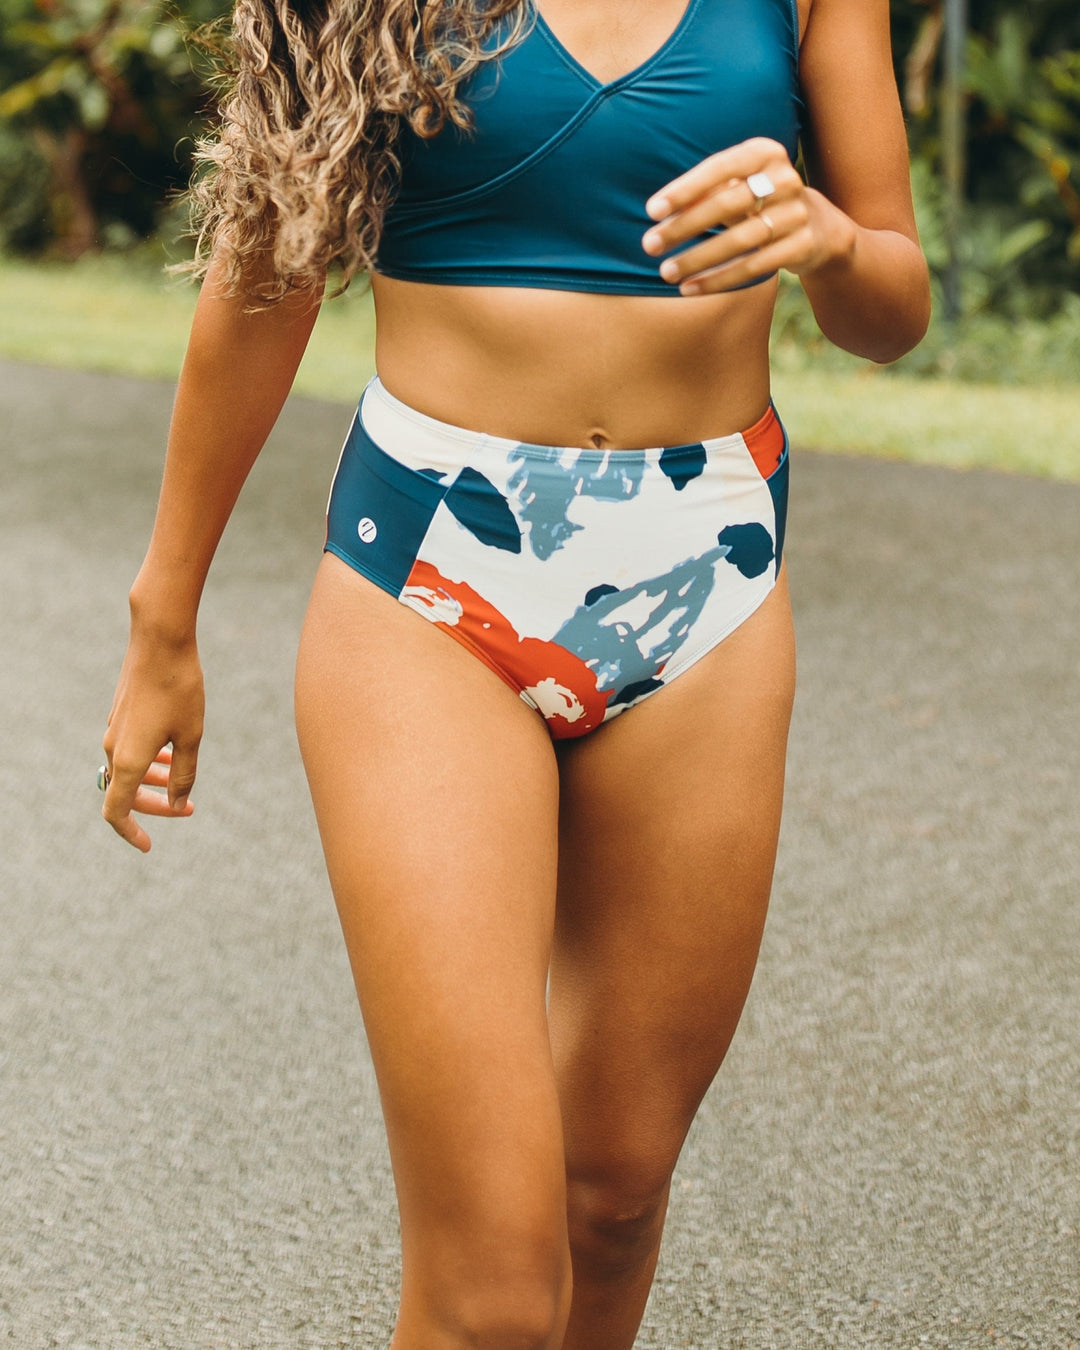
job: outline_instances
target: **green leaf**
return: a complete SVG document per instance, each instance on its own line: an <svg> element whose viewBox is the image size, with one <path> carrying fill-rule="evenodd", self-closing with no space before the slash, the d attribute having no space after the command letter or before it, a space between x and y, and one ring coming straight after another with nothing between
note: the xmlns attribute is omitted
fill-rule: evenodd
<svg viewBox="0 0 1080 1350"><path fill-rule="evenodd" d="M1008 231L999 241L992 260L993 266L1004 269L1048 238L1052 231L1052 226L1048 220L1040 219L1026 222Z"/></svg>
<svg viewBox="0 0 1080 1350"><path fill-rule="evenodd" d="M160 60L166 60L182 49L182 42L180 34L172 24L158 23L152 29L149 38L148 47L151 54Z"/></svg>
<svg viewBox="0 0 1080 1350"><path fill-rule="evenodd" d="M33 76L14 85L0 95L0 117L14 117L31 111L36 105L54 96L67 86L71 73L78 65L72 57L59 57Z"/></svg>
<svg viewBox="0 0 1080 1350"><path fill-rule="evenodd" d="M110 101L107 93L100 83L95 81L85 85L81 90L77 99L80 115L84 126L89 130L96 131L101 129L107 122L110 110Z"/></svg>

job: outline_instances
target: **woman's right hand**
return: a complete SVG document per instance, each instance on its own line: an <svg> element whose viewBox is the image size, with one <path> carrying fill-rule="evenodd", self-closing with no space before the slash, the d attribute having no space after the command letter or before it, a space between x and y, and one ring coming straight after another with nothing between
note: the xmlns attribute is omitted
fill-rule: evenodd
<svg viewBox="0 0 1080 1350"><path fill-rule="evenodd" d="M103 741L109 775L102 815L122 838L145 854L151 847L150 837L135 818L134 812L170 818L189 816L195 808L188 798L195 779L197 755L203 727L204 693L202 673L194 637L180 642L154 640L133 633L125 657Z"/></svg>
<svg viewBox="0 0 1080 1350"><path fill-rule="evenodd" d="M296 287L279 304L265 306L260 284L271 275L272 257L266 252L254 259L238 290L230 287L215 261L202 285L174 404L160 497L148 551L130 591L131 636L103 743L110 777L102 814L122 838L145 853L152 843L133 813L167 817L188 816L204 713L203 681L195 639L198 605L213 555L243 484L284 404L319 310L323 287Z"/></svg>

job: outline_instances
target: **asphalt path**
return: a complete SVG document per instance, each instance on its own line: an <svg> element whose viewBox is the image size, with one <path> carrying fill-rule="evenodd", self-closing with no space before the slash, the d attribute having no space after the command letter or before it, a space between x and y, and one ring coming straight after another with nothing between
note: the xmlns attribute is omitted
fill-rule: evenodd
<svg viewBox="0 0 1080 1350"><path fill-rule="evenodd" d="M1080 729L1080 486L799 452L796 446L788 552L800 645L800 679L780 861L760 970L736 1042L693 1130L678 1172L660 1269L638 1345L646 1350L726 1348L1080 1346ZM150 527L172 390L167 385L0 364L0 689L4 714L0 827L0 1343L29 1348L385 1347L399 1275L393 1193L375 1086L291 727L291 672L299 623L322 542L324 499L349 410L299 401L289 404L228 529L204 601L201 635L210 709L194 818L156 829L148 858L125 849L100 821L93 774L126 631L126 593Z"/></svg>

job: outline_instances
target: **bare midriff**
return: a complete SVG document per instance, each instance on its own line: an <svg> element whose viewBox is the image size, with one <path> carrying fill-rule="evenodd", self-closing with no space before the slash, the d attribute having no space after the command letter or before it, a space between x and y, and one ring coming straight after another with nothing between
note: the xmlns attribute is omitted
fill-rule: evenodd
<svg viewBox="0 0 1080 1350"><path fill-rule="evenodd" d="M768 336L776 289L775 279L741 291L702 297L619 296L549 290L419 284L377 276L373 278L377 325L376 364L387 391L422 413L460 427L539 444L619 449L677 445L733 433L751 427L769 405Z"/></svg>

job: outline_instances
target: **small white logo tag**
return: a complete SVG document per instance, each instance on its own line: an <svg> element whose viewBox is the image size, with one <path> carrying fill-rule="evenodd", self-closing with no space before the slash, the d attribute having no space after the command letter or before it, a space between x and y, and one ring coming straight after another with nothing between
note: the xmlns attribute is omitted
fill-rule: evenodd
<svg viewBox="0 0 1080 1350"><path fill-rule="evenodd" d="M377 528L374 522L371 518L365 517L358 522L357 532L360 539L364 543L369 544L374 541L377 535Z"/></svg>

